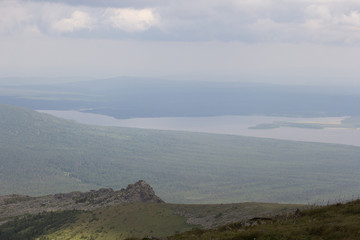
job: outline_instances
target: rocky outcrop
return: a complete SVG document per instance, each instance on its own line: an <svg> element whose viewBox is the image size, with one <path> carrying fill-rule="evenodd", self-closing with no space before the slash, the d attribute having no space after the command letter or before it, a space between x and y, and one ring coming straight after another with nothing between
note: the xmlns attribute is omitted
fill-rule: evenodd
<svg viewBox="0 0 360 240"><path fill-rule="evenodd" d="M92 190L88 192L74 192L43 196L44 197L32 197L20 195L16 195L0 196L0 219L8 217L20 215L28 213L32 214L45 211L68 210L76 209L79 210L90 210L102 207L118 205L118 204L138 202L163 203L163 202L155 193L151 186L143 180L141 180L133 184L129 184L126 189L123 189L116 191L110 188L104 188L97 190Z"/></svg>
<svg viewBox="0 0 360 240"><path fill-rule="evenodd" d="M120 190L118 196L122 197L123 195L127 201L134 202L151 202L162 203L163 201L157 196L156 196L154 191L151 186L144 181L145 180L141 180L133 184L128 185L126 189L124 190Z"/></svg>

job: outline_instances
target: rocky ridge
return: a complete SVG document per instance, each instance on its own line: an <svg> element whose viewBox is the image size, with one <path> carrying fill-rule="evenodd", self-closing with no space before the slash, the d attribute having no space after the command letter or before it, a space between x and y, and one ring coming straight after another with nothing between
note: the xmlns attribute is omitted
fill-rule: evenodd
<svg viewBox="0 0 360 240"><path fill-rule="evenodd" d="M0 219L26 214L34 214L45 211L70 210L76 209L77 210L91 210L103 207L118 205L125 203L141 202L164 203L155 193L151 186L143 180L141 180L133 184L129 184L126 189L123 189L116 191L110 188L104 188L97 190L92 190L88 192L78 192L63 193L38 197L33 197L22 195L14 195L0 196Z"/></svg>

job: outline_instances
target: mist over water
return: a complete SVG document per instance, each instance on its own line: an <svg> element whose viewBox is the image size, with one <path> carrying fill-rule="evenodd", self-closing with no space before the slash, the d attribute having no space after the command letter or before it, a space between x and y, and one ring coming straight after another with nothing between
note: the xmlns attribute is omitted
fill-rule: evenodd
<svg viewBox="0 0 360 240"><path fill-rule="evenodd" d="M112 126L138 128L165 130L171 130L208 133L225 134L259 137L278 139L301 141L332 143L360 146L360 130L356 129L331 128L319 129L309 129L284 127L272 129L248 129L258 124L271 123L278 121L295 121L318 122L326 123L331 122L338 122L345 118L343 117L313 118L298 118L280 117L258 116L226 116L204 117L175 117L153 118L144 118L118 119L104 115L71 111L39 110L39 112L47 113L54 116L75 121L80 123L93 125L106 126Z"/></svg>

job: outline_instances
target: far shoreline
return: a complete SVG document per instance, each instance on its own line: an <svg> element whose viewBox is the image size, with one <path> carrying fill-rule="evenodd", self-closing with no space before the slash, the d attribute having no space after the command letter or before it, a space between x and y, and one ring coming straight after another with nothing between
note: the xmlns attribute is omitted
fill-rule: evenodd
<svg viewBox="0 0 360 240"><path fill-rule="evenodd" d="M287 127L283 127L272 129L248 129L258 124L271 123L277 121L291 121L324 122L338 122L346 117L320 117L312 118L260 116L225 116L203 117L172 117L150 118L140 118L118 119L105 115L75 111L43 110L37 110L38 112L45 113L61 118L75 121L79 123L91 125L123 127L149 129L182 131L221 134L226 134L257 137L278 139L300 141L313 142L330 143L360 146L360 131L356 129L333 128L315 129Z"/></svg>

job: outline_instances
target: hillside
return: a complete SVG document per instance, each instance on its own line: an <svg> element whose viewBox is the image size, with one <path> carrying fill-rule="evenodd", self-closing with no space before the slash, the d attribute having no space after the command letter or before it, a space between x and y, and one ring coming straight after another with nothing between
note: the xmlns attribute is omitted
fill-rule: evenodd
<svg viewBox="0 0 360 240"><path fill-rule="evenodd" d="M340 203L333 205L321 207L315 207L311 209L296 212L286 216L273 217L268 219L264 218L260 218L236 223L209 230L197 230L179 234L166 238L168 240L195 240L200 239L207 240L214 239L231 240L235 239L240 240L247 240L251 239L262 240L303 240L307 239L316 240L351 240L360 238L360 234L359 230L360 220L359 216L360 212L360 200L356 200L344 204Z"/></svg>
<svg viewBox="0 0 360 240"><path fill-rule="evenodd" d="M127 183L143 179L150 183L161 198L166 202L187 203L223 203L253 201L264 202L282 202L311 203L323 200L336 200L340 198L351 198L354 192L360 192L359 162L360 148L342 145L285 141L237 136L134 129L124 128L87 126L64 120L30 110L1 104L0 109L0 195L17 194L36 196L61 192L84 191L103 187L117 189L126 187Z"/></svg>
<svg viewBox="0 0 360 240"><path fill-rule="evenodd" d="M129 186L126 190L132 198L121 203L113 198L108 198L109 191L100 190L82 194L95 196L91 201L77 202L79 194L73 193L57 194L53 196L45 196L37 198L21 198L13 196L4 197L6 201L0 201L0 240L46 239L105 239L112 240L133 237L159 236L163 237L193 229L218 227L225 224L260 216L267 217L275 215L293 213L296 209L304 206L291 204L260 203L208 204L189 205L183 204L166 204L155 197L143 199L137 199L136 197L153 191L143 187L141 191L132 191L145 183L138 182ZM15 216L4 216L4 212L14 214L15 209ZM25 209L30 214L23 215ZM76 203L71 202L70 195ZM15 208L23 209L22 211L16 210ZM58 200L59 195L63 198Z"/></svg>
<svg viewBox="0 0 360 240"><path fill-rule="evenodd" d="M44 212L34 215L26 215L18 217L0 225L0 239L7 240L40 239L44 240L55 239L100 239L104 240L127 239L159 239L164 240L201 239L208 240L213 239L232 240L236 239L241 240L298 240L313 239L342 240L359 239L360 209L360 200L354 200L349 202L323 206L308 206L262 203L241 203L233 204L195 205L142 202L123 203L118 205L104 207L88 211L71 210L51 212Z"/></svg>
<svg viewBox="0 0 360 240"><path fill-rule="evenodd" d="M137 202L144 203L163 203L163 201L156 195L151 186L144 181L141 180L133 184L129 184L126 189L123 189L116 191L110 188L104 188L97 190L92 190L88 192L80 192L60 193L52 195L48 195L39 197L32 197L24 195L14 195L0 196L0 220L22 215L27 214L37 214L45 211L47 212L65 210L91 210L128 203L133 203Z"/></svg>
<svg viewBox="0 0 360 240"><path fill-rule="evenodd" d="M159 204L151 203L130 203L89 211L65 211L45 213L21 217L0 226L0 231L3 235L1 239L22 240L24 235L36 237L40 237L40 239L54 239L58 240L67 239L72 239L76 240L80 239L119 240L131 237L141 237L152 236L163 237L195 229L201 229L208 226L215 227L236 221L249 219L255 216L269 216L281 214L293 213L298 206L294 205L259 203L250 203L203 205L169 204L163 203Z"/></svg>

